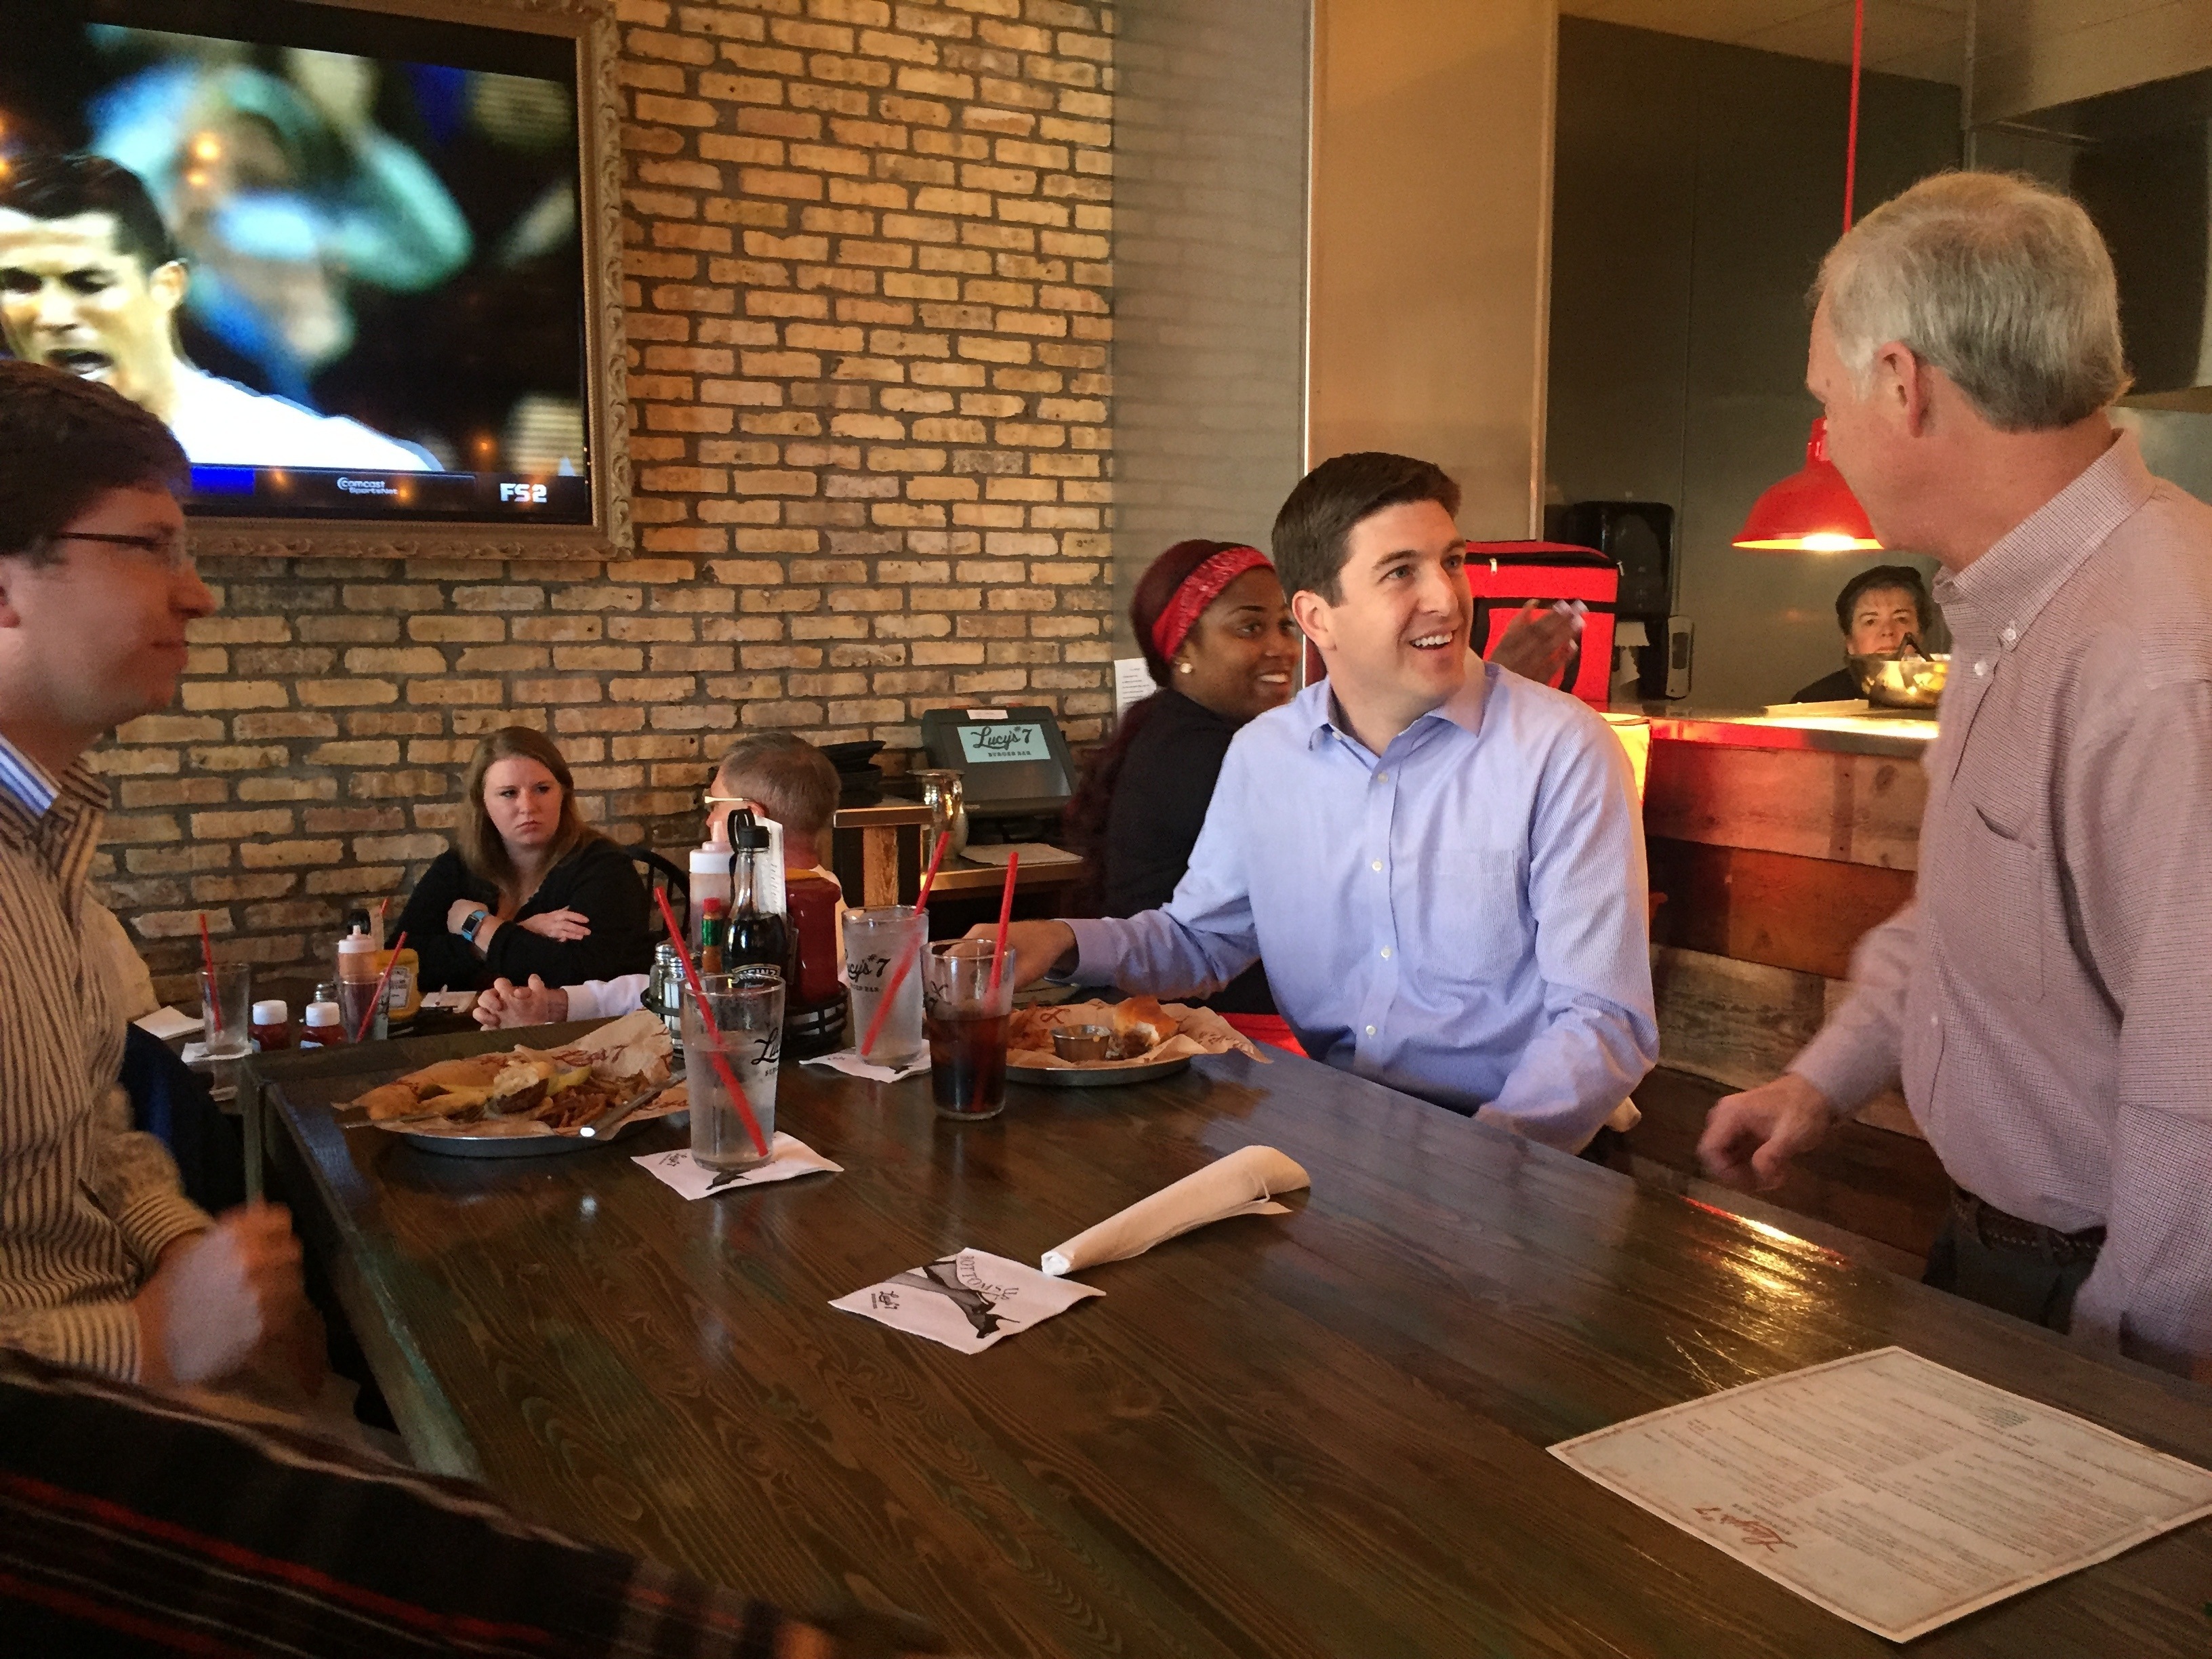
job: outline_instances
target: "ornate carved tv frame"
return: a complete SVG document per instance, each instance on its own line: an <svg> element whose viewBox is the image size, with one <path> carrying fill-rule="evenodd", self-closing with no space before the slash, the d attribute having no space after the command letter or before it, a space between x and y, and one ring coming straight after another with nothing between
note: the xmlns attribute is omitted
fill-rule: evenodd
<svg viewBox="0 0 2212 1659"><path fill-rule="evenodd" d="M192 550L200 557L241 556L434 558L621 559L633 552L620 215L621 113L617 78L617 37L613 0L313 0L352 9L562 37L574 42L579 112L579 214L585 274L584 312L588 381L584 399L592 463L592 525L477 524L461 526L403 521L242 519L191 515Z"/></svg>

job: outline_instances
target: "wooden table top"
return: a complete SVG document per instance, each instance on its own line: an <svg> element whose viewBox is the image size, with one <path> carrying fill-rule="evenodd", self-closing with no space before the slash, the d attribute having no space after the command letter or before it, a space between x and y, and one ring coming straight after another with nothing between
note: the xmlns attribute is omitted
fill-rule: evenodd
<svg viewBox="0 0 2212 1659"><path fill-rule="evenodd" d="M948 860L940 871L933 891L936 894L1001 893L1005 881L1005 865L968 860L964 857L958 860ZM1020 865L1017 871L1016 884L1018 890L1069 885L1080 878L1084 867L1079 860Z"/></svg>
<svg viewBox="0 0 2212 1659"><path fill-rule="evenodd" d="M877 1086L792 1066L781 1074L778 1122L846 1169L687 1204L629 1159L680 1142L664 1125L607 1150L501 1164L443 1158L333 1117L325 1103L427 1060L513 1040L506 1032L257 1061L288 1129L286 1182L313 1249L331 1253L338 1287L411 1446L431 1465L477 1474L526 1516L805 1609L860 1599L919 1613L963 1651L1009 1655L1683 1656L1838 1659L1895 1650L1577 1475L1545 1451L1554 1442L1718 1389L1892 1342L2197 1462L2212 1463L2212 1390L2076 1354L2058 1338L1295 1057L1209 1059L1162 1083L1110 1091L1013 1088L1001 1119L956 1126L933 1116L925 1079ZM972 1358L830 1309L829 1300L964 1245L1027 1261L1169 1180L1249 1143L1279 1146L1313 1176L1289 1216L1233 1219L1081 1276L1107 1294ZM1912 1645L1916 1655L2205 1656L2212 1525L2203 1522L1965 1620Z"/></svg>

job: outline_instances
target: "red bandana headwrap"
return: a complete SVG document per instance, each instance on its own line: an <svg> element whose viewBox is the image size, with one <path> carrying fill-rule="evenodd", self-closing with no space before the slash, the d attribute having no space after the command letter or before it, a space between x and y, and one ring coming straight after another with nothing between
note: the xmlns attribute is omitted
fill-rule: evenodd
<svg viewBox="0 0 2212 1659"><path fill-rule="evenodd" d="M1200 616L1232 581L1252 569L1272 568L1270 561L1255 548L1240 545L1226 548L1204 560L1182 583L1152 628L1152 641L1164 659L1172 659Z"/></svg>

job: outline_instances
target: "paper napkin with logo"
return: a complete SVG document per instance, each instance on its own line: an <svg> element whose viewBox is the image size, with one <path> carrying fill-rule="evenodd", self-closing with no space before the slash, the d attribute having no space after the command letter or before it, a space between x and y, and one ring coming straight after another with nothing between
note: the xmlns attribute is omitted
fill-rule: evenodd
<svg viewBox="0 0 2212 1659"><path fill-rule="evenodd" d="M632 1160L687 1199L698 1199L739 1187L763 1184L817 1172L842 1172L842 1166L820 1155L793 1136L779 1132L773 1136L769 1161L743 1170L720 1173L696 1162L687 1148L638 1157Z"/></svg>
<svg viewBox="0 0 2212 1659"><path fill-rule="evenodd" d="M1065 1310L1083 1297L1103 1294L1091 1287L1046 1276L1018 1262L973 1249L963 1249L832 1302L830 1305L941 1343L964 1353L976 1353Z"/></svg>

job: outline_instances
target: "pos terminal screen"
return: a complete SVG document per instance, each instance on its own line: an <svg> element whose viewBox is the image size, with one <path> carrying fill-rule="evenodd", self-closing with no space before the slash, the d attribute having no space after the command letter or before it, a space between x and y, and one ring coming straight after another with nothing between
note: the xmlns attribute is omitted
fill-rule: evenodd
<svg viewBox="0 0 2212 1659"><path fill-rule="evenodd" d="M963 763L970 765L1017 762L1050 762L1054 759L1042 727L1031 722L964 726L957 729Z"/></svg>
<svg viewBox="0 0 2212 1659"><path fill-rule="evenodd" d="M1058 814L1069 798L1077 770L1053 709L1035 704L1003 708L928 709L921 720L923 745L932 766L957 769L963 776L965 803L971 816L1000 817Z"/></svg>

